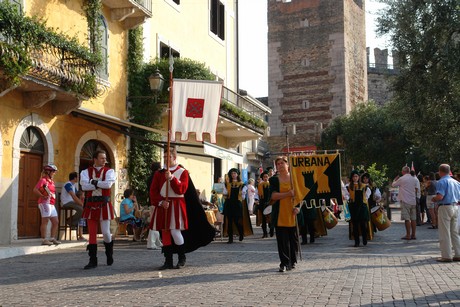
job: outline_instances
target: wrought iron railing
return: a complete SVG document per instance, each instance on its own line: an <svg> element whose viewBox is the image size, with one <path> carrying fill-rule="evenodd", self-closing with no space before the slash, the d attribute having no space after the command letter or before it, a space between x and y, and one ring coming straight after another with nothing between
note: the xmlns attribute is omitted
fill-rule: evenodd
<svg viewBox="0 0 460 307"><path fill-rule="evenodd" d="M248 98L247 96L243 96L236 93L224 86L223 91L222 97L228 102L233 105L234 105L243 110L254 117L264 121L266 121L266 117L270 110L269 108L256 100Z"/></svg>
<svg viewBox="0 0 460 307"><path fill-rule="evenodd" d="M152 13L152 0L134 0L135 2L139 4L143 7L144 7L144 9L150 13Z"/></svg>

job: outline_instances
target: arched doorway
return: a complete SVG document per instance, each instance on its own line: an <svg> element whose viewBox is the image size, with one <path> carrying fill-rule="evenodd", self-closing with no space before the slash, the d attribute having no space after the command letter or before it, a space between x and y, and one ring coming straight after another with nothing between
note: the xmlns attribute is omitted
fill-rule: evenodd
<svg viewBox="0 0 460 307"><path fill-rule="evenodd" d="M41 219L39 210L37 204L37 196L33 193L33 189L40 177L43 164L43 158L45 151L45 144L42 136L39 130L35 127L30 126L26 128L21 137L20 142L19 177L18 210L17 224L18 228L18 238L33 238L40 237L40 223Z"/></svg>
<svg viewBox="0 0 460 307"><path fill-rule="evenodd" d="M79 172L91 166L93 166L93 154L98 150L104 150L106 153L107 158L107 162L106 166L112 168L112 164L110 152L107 148L101 141L95 140L88 140L83 146L80 152Z"/></svg>

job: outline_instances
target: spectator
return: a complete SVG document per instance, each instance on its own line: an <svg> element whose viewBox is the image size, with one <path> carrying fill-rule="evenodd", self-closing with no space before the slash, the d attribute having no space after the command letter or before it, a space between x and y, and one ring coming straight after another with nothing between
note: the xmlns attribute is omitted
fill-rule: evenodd
<svg viewBox="0 0 460 307"><path fill-rule="evenodd" d="M55 186L53 178L57 171L57 167L53 164L49 164L44 167L41 178L36 185L33 191L38 197L38 205L40 210L41 216L41 224L40 228L42 240L42 245L57 245L62 242L57 241L56 237L59 223L58 218L57 211L54 205L55 205L56 196L55 193ZM46 237L47 226L49 221L51 221L51 237L49 238Z"/></svg>
<svg viewBox="0 0 460 307"><path fill-rule="evenodd" d="M439 168L439 173L441 178L436 185L436 196L431 200L434 202L438 202L439 208L438 213L439 241L440 243L441 257L436 260L442 262L460 261L460 239L458 231L458 203L460 200L460 183L449 176L450 172L450 166L447 164L441 164ZM452 258L452 247L454 251L454 254Z"/></svg>
<svg viewBox="0 0 460 307"><path fill-rule="evenodd" d="M247 191L247 205L249 213L249 215L253 215L253 211L255 199L255 191L254 180L255 179L251 178L248 180Z"/></svg>
<svg viewBox="0 0 460 307"><path fill-rule="evenodd" d="M196 189L197 194L201 204L204 210L206 210L212 207L214 205L208 201L207 201L206 197L202 194L200 189Z"/></svg>
<svg viewBox="0 0 460 307"><path fill-rule="evenodd" d="M142 231L143 225L142 219L136 217L137 212L140 212L136 197L132 189L126 189L124 192L124 198L120 205L120 222L128 223L132 226L134 235L133 237L133 241L140 241L140 232Z"/></svg>
<svg viewBox="0 0 460 307"><path fill-rule="evenodd" d="M86 225L86 219L82 218L80 218L78 226L78 240L81 241L87 241L85 237L84 239L83 233L83 229ZM85 196L83 191L79 190L76 193L77 198L84 204Z"/></svg>
<svg viewBox="0 0 460 307"><path fill-rule="evenodd" d="M416 206L417 186L418 180L410 175L410 168L406 166L402 168L402 177L397 176L392 183L392 187L399 187L398 199L399 199L401 207L401 219L405 221L406 235L400 239L407 240L416 240Z"/></svg>
<svg viewBox="0 0 460 307"><path fill-rule="evenodd" d="M61 191L61 206L66 209L71 209L76 212L70 219L67 223L68 224L74 226L78 226L81 217L83 212L83 203L76 194L78 190L78 172L73 172L69 174L69 181L64 184Z"/></svg>
<svg viewBox="0 0 460 307"><path fill-rule="evenodd" d="M411 170L410 173L411 176L416 179L416 226L421 226L421 220L420 216L421 212L420 202L421 196L421 191L420 182L416 176L415 171Z"/></svg>

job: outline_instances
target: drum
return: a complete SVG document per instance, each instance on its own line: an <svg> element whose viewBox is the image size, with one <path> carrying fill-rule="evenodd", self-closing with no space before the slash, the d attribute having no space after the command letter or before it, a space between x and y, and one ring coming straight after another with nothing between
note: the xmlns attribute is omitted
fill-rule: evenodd
<svg viewBox="0 0 460 307"><path fill-rule="evenodd" d="M325 206L322 206L321 209L324 222L327 229L331 229L335 227L337 225L338 221L337 217L334 215L332 211Z"/></svg>
<svg viewBox="0 0 460 307"><path fill-rule="evenodd" d="M271 219L272 207L272 205L270 205L266 207L263 211L264 216L266 217L267 223L270 223Z"/></svg>
<svg viewBox="0 0 460 307"><path fill-rule="evenodd" d="M386 214L383 208L379 206L376 206L371 209L371 218L372 222L379 231L382 231L386 229L391 226L391 222L386 215Z"/></svg>

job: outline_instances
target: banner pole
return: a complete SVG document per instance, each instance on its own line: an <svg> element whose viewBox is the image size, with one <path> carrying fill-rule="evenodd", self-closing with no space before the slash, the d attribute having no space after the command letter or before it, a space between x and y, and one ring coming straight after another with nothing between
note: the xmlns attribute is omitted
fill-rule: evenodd
<svg viewBox="0 0 460 307"><path fill-rule="evenodd" d="M172 109L173 87L173 78L174 60L171 53L171 47L169 53L169 70L170 74L169 78L170 84L169 91L168 114L168 128L166 148L167 155L166 162L166 168L168 172L169 170L171 161L170 160L171 133L172 121ZM169 181L166 185L165 197L165 201L168 202L169 200ZM168 209L165 209L165 225L164 223L165 229L163 230L167 231L166 226L167 228L167 217Z"/></svg>
<svg viewBox="0 0 460 307"><path fill-rule="evenodd" d="M287 125L285 129L286 137L287 155L289 168L290 178L290 186L292 190L293 188L293 180L291 170L292 170L291 166L290 153L288 132ZM297 214L295 217L295 223L297 240L297 244L299 255L300 262L301 261L303 261L301 247L299 238L300 234L298 222L297 218ZM291 199L291 204L295 205L294 202L295 198L295 194Z"/></svg>

